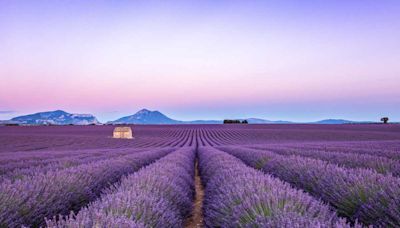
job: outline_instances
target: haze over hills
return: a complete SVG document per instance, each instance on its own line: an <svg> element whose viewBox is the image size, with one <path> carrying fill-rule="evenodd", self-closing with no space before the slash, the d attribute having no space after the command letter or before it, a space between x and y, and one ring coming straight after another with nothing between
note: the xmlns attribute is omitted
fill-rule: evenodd
<svg viewBox="0 0 400 228"><path fill-rule="evenodd" d="M295 122L287 121L280 120L274 121L268 120L257 118L249 118L245 120L249 121L248 122L248 123L257 124L288 124L293 123ZM244 120L244 119L240 119L243 120Z"/></svg>
<svg viewBox="0 0 400 228"><path fill-rule="evenodd" d="M341 119L324 119L326 120L315 121L317 122L313 122L311 123L318 124L344 124L357 123L359 122L347 120ZM373 122L364 121L361 123L371 123Z"/></svg>
<svg viewBox="0 0 400 228"><path fill-rule="evenodd" d="M57 111L41 112L29 115L19 116L7 121L0 121L0 123L6 123L26 125L81 125L100 124L96 117L90 114L73 114L60 110L55 110ZM143 109L132 115L123 117L116 120L107 122L107 124L222 124L224 120L204 120L182 121L173 119L158 111L151 111L147 109ZM257 118L247 118L248 124L296 124L299 122L293 122L281 120L274 121ZM308 122L308 124L337 124L360 123L374 123L365 121L360 122L341 119L326 119L314 122ZM244 118L239 120L245 120Z"/></svg>

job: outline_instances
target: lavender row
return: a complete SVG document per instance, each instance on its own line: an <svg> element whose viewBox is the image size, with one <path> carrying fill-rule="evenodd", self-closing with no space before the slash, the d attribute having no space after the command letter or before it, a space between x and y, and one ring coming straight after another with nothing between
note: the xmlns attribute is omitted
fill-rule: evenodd
<svg viewBox="0 0 400 228"><path fill-rule="evenodd" d="M330 142L308 143L290 143L281 145L277 144L273 145L274 148L281 149L286 149L293 148L300 149L317 150L323 152L332 152L343 153L345 154L350 153L364 155L380 156L395 160L400 160L400 143L397 141L364 141L360 142Z"/></svg>
<svg viewBox="0 0 400 228"><path fill-rule="evenodd" d="M356 151L370 151L374 153L389 151L400 153L400 142L397 140L387 140L381 141L383 140L377 141L370 140L366 141L352 142L346 141L332 142L328 143L324 142L313 143L309 143L309 146L312 146L316 148L329 149L348 149Z"/></svg>
<svg viewBox="0 0 400 228"><path fill-rule="evenodd" d="M144 150L117 150L113 149L115 150L104 152L98 152L100 153L92 152L87 153L81 152L84 154L78 155L73 155L69 157L63 157L59 159L53 158L48 159L44 158L41 160L31 160L23 161L16 163L11 163L4 165L0 165L0 181L4 181L4 179L9 179L12 181L19 179L29 178L33 175L35 175L41 172L45 173L49 171L59 170L93 162L104 160L133 153L138 153Z"/></svg>
<svg viewBox="0 0 400 228"><path fill-rule="evenodd" d="M400 180L390 175L383 175L367 169L347 169L319 160L297 156L283 156L267 151L251 150L251 149L236 147L224 147L223 150L239 158L252 167L258 168L279 178L299 188L303 189L316 197L320 198L337 208L339 214L348 217L352 222L357 220L366 225L386 226L400 226Z"/></svg>
<svg viewBox="0 0 400 228"><path fill-rule="evenodd" d="M50 149L46 149L48 150L30 151L8 152L6 152L0 153L0 165L2 165L10 163L17 163L25 161L39 161L43 159L50 159L61 158L71 156L77 156L87 151L88 152L101 152L98 150L69 150L57 151Z"/></svg>
<svg viewBox="0 0 400 228"><path fill-rule="evenodd" d="M120 184L109 189L106 194L99 199L80 211L77 215L72 214L65 218L59 217L58 222L56 218L47 221L47 227L183 227L185 218L189 215L192 209L192 202L194 194L194 163L195 153L194 148L188 147L184 147L168 155L154 163L129 176L123 178Z"/></svg>
<svg viewBox="0 0 400 228"><path fill-rule="evenodd" d="M400 176L400 161L394 160L384 157L367 154L346 153L336 152L330 152L312 149L302 148L301 149L295 148L277 148L273 146L265 145L262 146L258 145L256 146L250 146L250 148L265 150L270 150L278 154L287 156L290 155L298 155L311 158L323 160L332 163L342 166L350 168L367 168L372 169L378 172L378 173L387 174L389 173L395 176Z"/></svg>
<svg viewBox="0 0 400 228"><path fill-rule="evenodd" d="M61 163L66 162L68 167L68 161L72 159L76 161L88 159L92 156L94 158L100 156L107 156L115 154L107 150L77 150L57 151L47 150L45 151L16 152L16 154L11 153L7 153L1 154L0 161L0 175L3 175L18 169L23 169L35 167L41 167L52 164L57 163ZM113 150L117 153L123 153L123 150ZM76 162L72 162L73 164Z"/></svg>
<svg viewBox="0 0 400 228"><path fill-rule="evenodd" d="M100 156L105 154L109 154L113 152L120 152L129 151L133 148L126 148L122 149L120 148L118 149L100 149L70 150L56 151L51 149L36 151L22 152L18 152L0 153L0 168L6 165L13 164L17 166L19 164L31 163L31 166L41 162L73 157L96 156ZM134 148L133 150L144 150L142 149Z"/></svg>
<svg viewBox="0 0 400 228"><path fill-rule="evenodd" d="M340 219L329 207L318 200L303 192L295 189L283 182L261 172L246 166L242 161L228 154L211 147L201 147L199 153L199 164L200 170L205 187L205 194L204 207L205 223L207 227L350 227L346 223L344 219Z"/></svg>
<svg viewBox="0 0 400 228"><path fill-rule="evenodd" d="M45 217L51 217L57 214L67 214L72 210L77 210L89 202L94 200L101 192L105 188L118 181L124 175L134 172L140 168L169 153L171 149L160 150L140 153L95 162L61 170L50 171L46 173L39 172L28 179L17 180L13 182L6 180L0 183L0 227L15 227L23 225L29 226L30 225L37 226L43 223Z"/></svg>

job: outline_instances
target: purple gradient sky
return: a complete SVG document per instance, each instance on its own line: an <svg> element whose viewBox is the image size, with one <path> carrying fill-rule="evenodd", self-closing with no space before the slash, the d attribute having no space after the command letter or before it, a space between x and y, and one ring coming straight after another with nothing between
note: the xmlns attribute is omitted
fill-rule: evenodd
<svg viewBox="0 0 400 228"><path fill-rule="evenodd" d="M344 118L358 120L376 120L384 115L400 121L400 1L264 1L168 1L114 1L26 1L0 0L0 119L7 119L17 115L40 111L60 109L78 113L93 113L102 121L115 119L121 116L133 113L142 108L157 109L177 119L214 119L244 117L306 121L328 118Z"/></svg>

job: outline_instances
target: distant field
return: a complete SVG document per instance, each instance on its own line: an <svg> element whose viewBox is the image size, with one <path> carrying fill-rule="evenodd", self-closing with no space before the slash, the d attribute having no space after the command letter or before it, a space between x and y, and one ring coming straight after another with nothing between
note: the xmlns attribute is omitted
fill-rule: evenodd
<svg viewBox="0 0 400 228"><path fill-rule="evenodd" d="M400 125L367 124L351 125L292 125L132 125L134 139L111 139L114 126L74 126L0 127L0 227L42 226L61 227L192 227L198 226L217 227L347 227L358 225L370 225L388 227L400 227Z"/></svg>

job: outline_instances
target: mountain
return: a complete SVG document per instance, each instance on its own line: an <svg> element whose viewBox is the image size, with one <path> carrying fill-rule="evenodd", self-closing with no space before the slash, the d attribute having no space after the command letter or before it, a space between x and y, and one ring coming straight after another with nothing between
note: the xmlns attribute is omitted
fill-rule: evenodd
<svg viewBox="0 0 400 228"><path fill-rule="evenodd" d="M27 115L12 118L9 122L21 124L32 125L67 125L71 124L76 125L80 125L99 124L99 121L93 115L89 114L73 114L60 110L55 111L43 112Z"/></svg>
<svg viewBox="0 0 400 228"><path fill-rule="evenodd" d="M181 121L174 120L166 116L160 112L158 111L151 111L146 109L142 109L133 115L123 117L114 121L111 121L107 123L116 124L179 124L183 122Z"/></svg>
<svg viewBox="0 0 400 228"><path fill-rule="evenodd" d="M221 124L224 122L221 120L195 120L193 121L181 121L181 123L186 124Z"/></svg>
<svg viewBox="0 0 400 228"><path fill-rule="evenodd" d="M117 119L118 120L108 122L108 124L222 124L224 120L203 120L183 121L175 120L170 118L158 111L151 111L146 109L142 109L133 115L128 116ZM252 124L287 124L293 122L285 121L280 121L282 120L275 121L253 118L248 118L248 122ZM243 118L239 120L244 120Z"/></svg>
<svg viewBox="0 0 400 228"><path fill-rule="evenodd" d="M314 122L311 122L311 124L343 124L360 123L371 123L373 122L363 121L355 121L340 119L326 119L318 121Z"/></svg>
<svg viewBox="0 0 400 228"><path fill-rule="evenodd" d="M256 118L247 118L249 119L245 119L249 122L247 123L254 124L289 124L294 123L289 121L284 121L280 120L274 121L262 119Z"/></svg>
<svg viewBox="0 0 400 228"><path fill-rule="evenodd" d="M354 123L354 121L347 120L341 119L325 119L323 120L318 121L314 122L312 122L310 123L317 124L345 124Z"/></svg>
<svg viewBox="0 0 400 228"><path fill-rule="evenodd" d="M73 114L60 110L36 113L31 115L19 116L7 121L0 121L0 125L12 124L29 125L79 125L100 124L98 120L93 115L87 114ZM108 122L108 124L222 124L224 120L203 120L181 121L170 118L158 111L151 111L147 109L143 109L132 115L123 117L116 120ZM341 119L325 119L314 122L309 122L306 124L352 124L373 123L375 122L361 121L353 121ZM274 121L257 118L247 118L248 124L299 124L299 122L293 122L280 120ZM246 119L238 119L242 121Z"/></svg>
<svg viewBox="0 0 400 228"><path fill-rule="evenodd" d="M127 116L107 123L112 124L222 124L224 120L205 120L183 121L176 120L170 118L158 111L152 111L145 109L143 109L133 115ZM300 122L293 122L281 120L274 121L257 118L247 118L248 123L251 124L297 124ZM310 124L338 124L361 123L373 123L364 121L360 122L341 119L325 119L320 121L312 122L307 123ZM238 119L242 121L246 119Z"/></svg>

